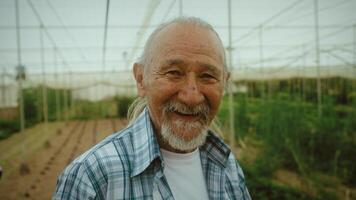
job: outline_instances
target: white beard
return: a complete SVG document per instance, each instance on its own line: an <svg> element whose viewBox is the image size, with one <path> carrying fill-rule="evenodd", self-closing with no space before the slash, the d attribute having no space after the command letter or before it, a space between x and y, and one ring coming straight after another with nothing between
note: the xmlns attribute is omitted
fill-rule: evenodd
<svg viewBox="0 0 356 200"><path fill-rule="evenodd" d="M164 120L161 127L161 135L164 140L172 147L175 149L183 151L192 150L204 144L208 133L208 126L204 126L199 122L186 122L179 120L172 122L173 124L170 123L166 120ZM192 139L188 140L184 140L184 133L198 132L199 133L195 133ZM177 132L173 130L175 130L180 130Z"/></svg>

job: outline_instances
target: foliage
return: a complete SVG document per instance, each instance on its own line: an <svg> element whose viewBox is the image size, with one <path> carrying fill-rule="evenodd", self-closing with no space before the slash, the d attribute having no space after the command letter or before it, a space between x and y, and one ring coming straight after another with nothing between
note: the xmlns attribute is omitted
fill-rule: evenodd
<svg viewBox="0 0 356 200"><path fill-rule="evenodd" d="M335 106L332 100L325 99L322 112L322 116L318 117L315 107L301 102L286 101L282 98L276 98L272 100L268 100L260 106L260 115L257 120L256 125L256 134L259 140L264 141L266 148L262 156L267 157L277 164L271 166L278 165L306 176L314 171L321 171L328 174L337 175L346 183L355 186L355 180L349 177L355 176L355 166L356 158L349 155L355 155L356 151L356 145L355 141L351 139L348 133L352 131L349 127L345 127L345 123L349 123L350 115L354 115L354 112L343 116L335 110ZM277 154L279 159L274 159Z"/></svg>
<svg viewBox="0 0 356 200"><path fill-rule="evenodd" d="M23 89L23 95L24 109L24 113L26 124L25 122L26 127L29 127L37 123L41 120L41 115L38 114L41 112L39 104L40 103L38 90L35 88L29 88L27 89Z"/></svg>
<svg viewBox="0 0 356 200"><path fill-rule="evenodd" d="M323 191L317 196L311 196L303 192L297 190L288 186L284 186L279 184L274 183L271 178L263 176L255 171L256 167L246 166L242 165L245 174L246 184L249 190L252 199L267 200L272 199L295 200L336 200L337 198L335 194L328 192Z"/></svg>
<svg viewBox="0 0 356 200"><path fill-rule="evenodd" d="M20 130L20 126L18 122L19 121L12 121L4 120L0 120L0 140L5 139L11 135L11 134L19 131Z"/></svg>
<svg viewBox="0 0 356 200"><path fill-rule="evenodd" d="M265 153L258 155L253 165L249 166L249 170L255 175L261 177L269 178L273 176L273 174L277 169L281 167L281 163L283 160L281 156L273 154L273 153L274 152L266 150Z"/></svg>
<svg viewBox="0 0 356 200"><path fill-rule="evenodd" d="M302 109L296 104L291 104L285 100L277 98L273 100L268 100L260 106L260 116L257 121L256 128L256 135L267 144L267 152L271 154L277 155L282 158L284 158L281 162L282 166L298 171L304 172L305 168L304 163L302 160L302 153L304 146L301 137L310 134L308 131L307 112Z"/></svg>
<svg viewBox="0 0 356 200"><path fill-rule="evenodd" d="M355 167L356 159L356 151L355 130L353 126L350 126L350 121L355 121L355 116L356 114L354 110L348 113L344 113L336 110L334 102L336 100L325 98L323 109L323 116L317 120L315 132L309 140L313 141L313 145L310 148L311 157L313 158L311 164L315 170L320 170L327 173L338 175L345 183L351 186L356 186L356 180L351 177L356 177L356 165Z"/></svg>
<svg viewBox="0 0 356 200"><path fill-rule="evenodd" d="M27 88L22 90L23 95L25 124L26 128L28 128L44 120L43 111L43 106L42 85L37 87ZM62 113L64 112L65 93L67 93L67 99L71 99L71 92L68 90L47 88L47 95L48 111L49 121L53 121L56 120L56 102L58 99L59 107L59 112ZM3 139L20 130L19 125L19 118L12 121L1 121L0 123L1 131L0 135L0 139ZM70 106L70 101L68 101L68 106ZM56 98L56 93L58 94L58 98Z"/></svg>
<svg viewBox="0 0 356 200"><path fill-rule="evenodd" d="M235 129L239 136L237 139L245 140L244 137L248 137L247 141L254 141L258 146L259 152L254 160L245 163L244 171L247 171L247 181L253 198L258 199L336 199L335 194L330 193L337 185L328 186L323 181L314 176L315 172L331 177L339 183L351 187L356 187L356 156L356 106L356 96L352 86L355 82L351 80L336 78L322 80L322 116L318 116L317 107L316 80L312 79L306 79L276 80L269 83L255 82L247 83L249 88L248 97L240 93L234 94ZM290 188L276 184L273 179L277 169L284 169L296 174L312 182L317 189L317 196L312 197ZM218 116L227 128L229 112L228 98L224 98Z"/></svg>
<svg viewBox="0 0 356 200"><path fill-rule="evenodd" d="M235 108L236 112L234 113L235 115L235 121L236 125L235 130L236 128L236 133L239 134L240 137L244 137L248 131L249 128L251 124L250 125L250 120L248 116L247 99L247 98L246 94L242 94L238 95L236 100L237 104L235 104Z"/></svg>
<svg viewBox="0 0 356 200"><path fill-rule="evenodd" d="M248 114L249 109L247 103L247 98L246 94L238 94L234 95L234 108L235 128L235 138L237 139L240 137L244 137L248 131L251 125L251 120ZM217 117L218 117L219 121L223 122L223 126L227 128L227 122L229 122L228 118L229 116L229 110L228 99L226 96L223 101L221 107L220 105L220 110Z"/></svg>
<svg viewBox="0 0 356 200"><path fill-rule="evenodd" d="M263 94L268 93L268 94L281 93L286 93L291 99L295 99L299 98L311 103L317 103L317 92L316 88L317 84L317 80L313 78L290 78L292 79L280 80L258 81L254 80L248 81L239 81L235 83L245 82L248 89L248 96L255 98L263 98ZM321 78L321 92L330 96L334 98L336 104L350 104L353 100L349 96L356 84L356 80L342 78L338 77L333 77L329 78Z"/></svg>
<svg viewBox="0 0 356 200"><path fill-rule="evenodd" d="M44 120L43 109L43 95L42 97L43 90L42 85L34 88L28 88L23 90L25 114L26 126L29 126L40 122ZM69 90L61 89L56 89L46 88L47 94L48 116L50 122L56 120L57 104L58 102L58 108L61 116L64 111L65 107L64 103L67 102L69 108L71 105L71 93Z"/></svg>
<svg viewBox="0 0 356 200"><path fill-rule="evenodd" d="M134 98L132 97L120 96L118 96L114 99L116 100L117 110L117 117L122 118L126 118L128 109L131 104L134 100Z"/></svg>
<svg viewBox="0 0 356 200"><path fill-rule="evenodd" d="M72 94L70 90L60 89L47 88L47 94L48 112L48 116L50 121L56 121L58 116L59 120L62 118L65 111L65 103L67 100L68 106L68 107L72 107L74 105L71 105L72 101L70 101L71 97ZM59 113L57 117L57 108Z"/></svg>
<svg viewBox="0 0 356 200"><path fill-rule="evenodd" d="M90 119L103 118L110 118L115 117L116 113L116 108L115 101L111 100L105 100L98 102L94 102L83 100L77 100L75 106L76 110L75 113L72 118L77 119L86 120Z"/></svg>

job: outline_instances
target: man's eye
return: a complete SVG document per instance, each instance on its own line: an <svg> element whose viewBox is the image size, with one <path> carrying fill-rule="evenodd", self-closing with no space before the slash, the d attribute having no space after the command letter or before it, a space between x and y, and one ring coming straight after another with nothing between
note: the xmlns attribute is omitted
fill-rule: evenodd
<svg viewBox="0 0 356 200"><path fill-rule="evenodd" d="M217 80L217 78L215 76L208 73L203 73L203 75L202 73L200 77L205 80Z"/></svg>
<svg viewBox="0 0 356 200"><path fill-rule="evenodd" d="M170 76L178 77L183 75L181 71L176 70L172 70L165 73Z"/></svg>

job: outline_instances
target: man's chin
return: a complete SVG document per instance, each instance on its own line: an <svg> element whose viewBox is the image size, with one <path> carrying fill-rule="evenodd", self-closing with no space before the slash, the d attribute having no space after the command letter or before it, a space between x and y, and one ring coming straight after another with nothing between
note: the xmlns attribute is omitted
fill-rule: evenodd
<svg viewBox="0 0 356 200"><path fill-rule="evenodd" d="M184 151L188 150L195 149L200 146L204 143L207 135L207 130L208 129L203 126L197 127L181 127L173 125L167 125L167 124L162 126L162 128L161 133L163 138L169 145L175 149Z"/></svg>
<svg viewBox="0 0 356 200"><path fill-rule="evenodd" d="M203 129L172 129L171 132L171 134L175 135L178 138L182 139L184 141L188 142L196 138L202 133Z"/></svg>

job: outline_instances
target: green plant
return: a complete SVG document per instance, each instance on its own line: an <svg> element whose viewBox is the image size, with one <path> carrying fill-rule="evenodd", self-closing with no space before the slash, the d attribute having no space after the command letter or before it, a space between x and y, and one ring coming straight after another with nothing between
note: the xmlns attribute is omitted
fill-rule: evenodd
<svg viewBox="0 0 356 200"><path fill-rule="evenodd" d="M115 98L117 107L117 116L120 118L126 118L128 109L131 104L132 103L134 99L133 97L119 96Z"/></svg>
<svg viewBox="0 0 356 200"><path fill-rule="evenodd" d="M300 136L309 134L308 130L308 126L305 120L306 118L306 112L305 112L297 106L289 103L288 101L279 99L278 98L273 100L269 100L260 107L260 116L257 121L256 128L256 132L258 137L266 142L267 150L269 153L277 155L283 158L280 163L285 167L304 173L306 167L303 161Z"/></svg>
<svg viewBox="0 0 356 200"><path fill-rule="evenodd" d="M251 195L252 199L267 200L273 199L294 200L336 200L337 198L334 193L322 191L316 196L312 196L296 189L291 187L278 184L273 182L272 178L263 176L254 166L246 166L241 163L245 174L246 184L248 188Z"/></svg>
<svg viewBox="0 0 356 200"><path fill-rule="evenodd" d="M11 135L12 134L19 131L20 130L20 126L18 120L8 121L10 120L0 120L0 140L5 139Z"/></svg>

